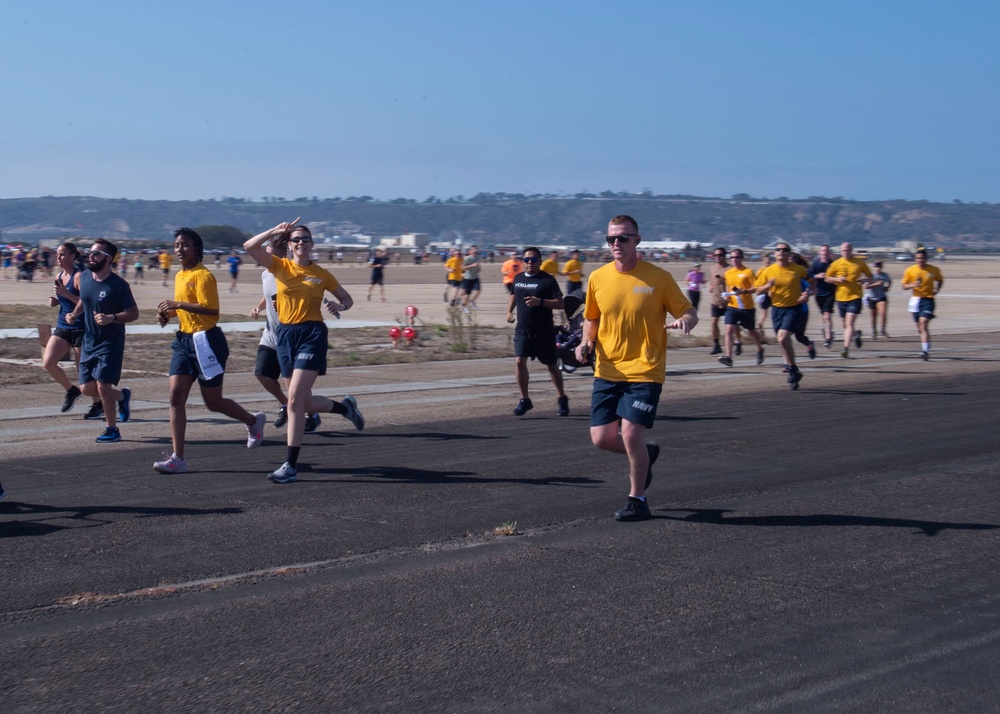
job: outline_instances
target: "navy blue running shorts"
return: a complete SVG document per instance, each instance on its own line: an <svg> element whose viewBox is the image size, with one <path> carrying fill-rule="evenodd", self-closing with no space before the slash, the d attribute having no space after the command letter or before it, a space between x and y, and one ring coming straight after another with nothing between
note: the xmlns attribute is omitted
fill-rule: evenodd
<svg viewBox="0 0 1000 714"><path fill-rule="evenodd" d="M862 311L862 298L858 298L848 301L837 301L838 314L842 319L848 314L860 314Z"/></svg>
<svg viewBox="0 0 1000 714"><path fill-rule="evenodd" d="M171 347L172 353L169 371L169 375L179 375L196 376L201 387L211 388L222 386L224 374L220 374L209 380L203 379L196 355L193 334L177 331ZM206 331L206 338L221 367L225 369L229 354L228 344L221 327L216 326Z"/></svg>
<svg viewBox="0 0 1000 714"><path fill-rule="evenodd" d="M321 373L325 372L328 346L328 329L324 322L318 321L309 321L289 325L279 324L276 336L278 357L282 376L289 379L295 369L315 371Z"/></svg>
<svg viewBox="0 0 1000 714"><path fill-rule="evenodd" d="M663 384L648 382L612 382L595 377L593 389L590 426L602 426L623 419L648 428L653 426Z"/></svg>
<svg viewBox="0 0 1000 714"><path fill-rule="evenodd" d="M737 325L745 329L751 330L756 328L755 317L755 309L742 309L729 306L725 310L724 325Z"/></svg>
<svg viewBox="0 0 1000 714"><path fill-rule="evenodd" d="M802 321L807 318L808 314L802 304L790 307L771 307L771 314L772 324L776 334L779 330L784 330L794 334L799 334L802 330Z"/></svg>

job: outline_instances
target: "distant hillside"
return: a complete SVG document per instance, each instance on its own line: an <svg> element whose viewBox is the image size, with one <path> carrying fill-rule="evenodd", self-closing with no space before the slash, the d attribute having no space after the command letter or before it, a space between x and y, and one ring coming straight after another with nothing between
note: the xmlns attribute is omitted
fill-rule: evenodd
<svg viewBox="0 0 1000 714"><path fill-rule="evenodd" d="M900 240L914 240L951 249L1000 249L1000 204L938 203L902 200L863 202L817 197L802 200L756 199L741 194L728 199L605 192L570 196L503 194L481 194L468 198L378 201L369 198L272 200L259 202L231 199L174 202L76 197L0 199L0 243L63 237L130 239L168 242L176 226L231 225L251 233L297 216L330 235L362 234L384 236L410 232L429 233L433 239L451 240L458 234L481 244L555 244L592 245L602 240L608 219L619 212L634 215L646 240L680 240L759 247L778 237L798 243L835 243L848 240L859 246L889 245Z"/></svg>

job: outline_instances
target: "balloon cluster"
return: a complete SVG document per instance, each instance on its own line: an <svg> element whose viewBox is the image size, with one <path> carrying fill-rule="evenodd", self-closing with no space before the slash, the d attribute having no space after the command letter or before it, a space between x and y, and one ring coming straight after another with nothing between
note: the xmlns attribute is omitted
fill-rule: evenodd
<svg viewBox="0 0 1000 714"><path fill-rule="evenodd" d="M389 330L389 336L392 341L393 347L398 347L400 339L404 340L404 346L411 347L419 336L418 332L414 326L418 313L418 309L412 305L408 305L405 309L408 324L401 328L393 325Z"/></svg>

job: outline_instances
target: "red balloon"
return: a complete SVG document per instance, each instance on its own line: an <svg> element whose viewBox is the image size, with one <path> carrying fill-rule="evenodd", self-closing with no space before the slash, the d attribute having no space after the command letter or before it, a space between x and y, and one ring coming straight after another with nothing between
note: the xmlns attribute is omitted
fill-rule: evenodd
<svg viewBox="0 0 1000 714"><path fill-rule="evenodd" d="M413 328L408 326L402 329L402 335L406 340L410 341L416 338L418 332Z"/></svg>
<svg viewBox="0 0 1000 714"><path fill-rule="evenodd" d="M389 334L390 338L394 340L399 339L402 333L401 328L394 326L389 329Z"/></svg>
<svg viewBox="0 0 1000 714"><path fill-rule="evenodd" d="M405 314L409 317L415 317L418 313L418 309L413 305L408 305L405 309Z"/></svg>

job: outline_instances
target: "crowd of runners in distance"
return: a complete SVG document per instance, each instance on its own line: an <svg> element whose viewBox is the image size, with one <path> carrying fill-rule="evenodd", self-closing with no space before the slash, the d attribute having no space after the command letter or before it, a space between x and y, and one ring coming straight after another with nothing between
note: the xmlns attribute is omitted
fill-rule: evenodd
<svg viewBox="0 0 1000 714"><path fill-rule="evenodd" d="M841 357L864 345L860 317L867 309L871 320L870 339L887 338L887 302L892 280L877 261L873 269L844 242L836 259L825 244L811 262L780 242L756 272L745 264L742 249L715 248L707 274L696 261L685 276L685 291L664 268L642 258L637 220L621 214L610 220L606 240L613 259L593 270L586 281L579 251L573 251L561 265L556 251L543 258L541 249L528 246L502 263L501 276L507 295L507 321L514 324L515 377L521 396L512 414L522 416L535 407L528 394L530 359L545 365L557 393L557 415L568 416L569 402L557 364L554 313L568 308L566 296L579 295L583 306L582 335L574 355L581 365L595 361L589 432L594 446L623 455L628 459L630 494L615 518L622 521L646 520L651 514L645 496L660 449L644 435L652 427L665 378L666 330L689 333L697 324L701 292L708 291L712 353L728 368L742 352L744 333L753 341L755 364L765 363L765 323L769 316L790 388L797 391L802 378L793 342L803 345L810 360L816 357L816 344L806 336L811 297L821 317L824 347L834 349L834 310L842 327ZM278 484L296 481L304 434L317 430L323 413L339 414L360 431L366 423L354 397L346 395L341 402L312 393L316 380L326 372L328 331L323 316L335 316L354 307L353 298L334 276L313 259L313 236L298 218L257 234L242 246L262 268L260 296L249 315L266 317L254 374L278 405L274 427L287 426L285 460L267 478ZM97 239L85 255L72 243L61 244L53 253L54 292L47 302L58 309L57 324L45 342L43 366L66 391L61 411L68 412L83 395L91 401L85 419L105 422L97 443L121 441L118 423L130 421L131 389L120 387L127 325L140 317L126 274L129 266L111 240ZM174 259L180 267L173 278L174 295L156 306L159 325L178 324L168 366L171 452L152 464L155 472L177 474L190 470L185 454L188 397L196 381L206 408L244 424L248 449L262 444L266 417L222 395L229 350L225 335L218 325L220 306L216 277L204 265L204 244L196 231L182 227L174 232L173 252L161 251L154 259L167 287ZM918 250L899 283L912 294L908 306L920 337L920 358L930 360L930 325L943 279L940 269L929 263L926 250ZM482 257L474 244L463 253L456 247L443 262L446 278L444 301L467 312L477 308ZM369 258L371 277L366 299L378 288L380 301L385 302L384 278L390 258L380 249ZM240 252L233 250L227 260L231 294L239 291ZM72 380L59 364L71 352L79 373ZM140 260L133 265L134 281L143 280Z"/></svg>

